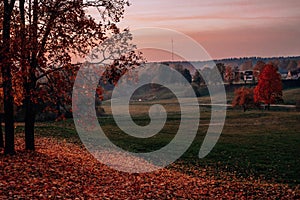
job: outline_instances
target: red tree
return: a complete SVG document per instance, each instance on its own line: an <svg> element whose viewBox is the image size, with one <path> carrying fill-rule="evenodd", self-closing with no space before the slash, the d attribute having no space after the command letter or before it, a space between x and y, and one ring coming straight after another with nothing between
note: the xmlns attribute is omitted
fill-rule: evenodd
<svg viewBox="0 0 300 200"><path fill-rule="evenodd" d="M253 89L251 88L247 88L243 87L235 90L234 94L234 98L232 104L233 107L240 106L242 106L244 111L244 112L248 109L252 107L254 107L255 103L254 105L253 93Z"/></svg>
<svg viewBox="0 0 300 200"><path fill-rule="evenodd" d="M10 104L5 103L5 114L11 117L5 117L6 133L11 133L11 145L13 148L13 138L14 128L12 119L13 115L13 101L16 100L22 104L25 114L25 148L29 150L34 150L34 131L35 117L38 111L38 105L42 102L55 108L61 109L66 103L70 101L72 86L76 73L78 69L78 65L73 65L72 58L76 56L83 57L89 53L91 49L102 45L105 39L123 32L119 30L116 24L120 21L124 13L124 9L130 3L126 0L92 0L86 1L62 0L46 0L42 1L34 0L21 0L13 7L15 1L4 0L4 4L0 1L0 7L6 7L9 12L1 12L0 17L0 24L5 24L5 27L1 26L0 37L6 40L0 44L1 50L0 58L1 64L5 63L7 66L1 66L2 74L5 79L3 82L5 96L10 98L3 98ZM100 20L96 20L85 11L91 8L98 10ZM134 54L125 56L125 58L115 58L125 65ZM1 52L9 52L8 47L12 53L11 59L4 58L7 55ZM108 49L117 49L116 43L114 47ZM126 47L125 40L122 45ZM9 62L1 62L7 59ZM11 19L8 24L9 16ZM11 27L7 26L11 23Z"/></svg>
<svg viewBox="0 0 300 200"><path fill-rule="evenodd" d="M280 75L277 71L277 68L275 67L271 64L267 64L263 69L259 77L258 84L255 88L254 91L254 101L257 103L263 103L268 105L268 110L270 106L270 104L275 103L275 99L282 97L282 83Z"/></svg>
<svg viewBox="0 0 300 200"><path fill-rule="evenodd" d="M234 79L234 74L233 70L231 66L227 66L225 69L225 80L231 85L233 83Z"/></svg>
<svg viewBox="0 0 300 200"><path fill-rule="evenodd" d="M262 61L258 60L260 61L257 61L257 62L253 69L253 74L256 79L258 79L259 75L263 70L266 65L266 63Z"/></svg>

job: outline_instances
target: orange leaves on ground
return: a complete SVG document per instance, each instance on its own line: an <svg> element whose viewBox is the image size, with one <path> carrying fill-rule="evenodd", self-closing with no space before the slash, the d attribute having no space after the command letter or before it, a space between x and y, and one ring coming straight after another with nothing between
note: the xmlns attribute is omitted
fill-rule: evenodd
<svg viewBox="0 0 300 200"><path fill-rule="evenodd" d="M177 198L188 199L211 198L239 199L270 198L286 199L299 198L300 194L299 190L289 188L288 185L263 183L257 180L249 179L240 179L231 175L227 175L223 172L217 172L223 177L217 179L213 174L206 173L206 169L196 169L189 175L179 171L165 169L157 172L142 174L129 174L116 171L100 163L96 160L82 147L78 145L56 140L51 138L37 138L37 152L17 151L17 155L13 156L8 156L0 155L0 199L17 199L21 198L30 199L125 199L144 199L148 198L153 199L166 199ZM17 143L20 148L22 141L18 138Z"/></svg>

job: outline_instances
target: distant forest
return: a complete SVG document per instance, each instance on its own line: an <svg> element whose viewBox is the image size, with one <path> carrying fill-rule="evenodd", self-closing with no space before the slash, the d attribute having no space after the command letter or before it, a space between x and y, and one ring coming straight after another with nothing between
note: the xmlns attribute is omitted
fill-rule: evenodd
<svg viewBox="0 0 300 200"><path fill-rule="evenodd" d="M192 74L195 73L195 68L198 69L202 69L207 67L210 68L214 67L217 63L222 63L226 66L230 66L233 68L238 67L238 69L242 71L245 70L249 70L254 68L258 61L263 61L261 62L269 63L271 62L278 67L279 72L283 74L290 72L288 71L294 72L298 72L300 68L300 56L296 56L292 57L270 57L266 58L258 57L253 57L233 58L229 58L210 61L175 61L163 62L164 64L173 65L180 65L184 68L189 69Z"/></svg>

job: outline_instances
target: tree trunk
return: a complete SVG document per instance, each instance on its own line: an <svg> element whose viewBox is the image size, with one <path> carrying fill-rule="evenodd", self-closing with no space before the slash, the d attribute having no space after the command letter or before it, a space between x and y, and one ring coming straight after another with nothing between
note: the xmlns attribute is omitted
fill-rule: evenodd
<svg viewBox="0 0 300 200"><path fill-rule="evenodd" d="M38 42L37 38L38 30L38 0L34 0L33 3L33 15L32 26L30 36L30 40L32 48L31 54L31 58L30 67L28 74L28 79L25 83L25 109L25 146L26 150L35 150L34 130L35 118L35 105L32 99L32 90L33 92L36 86L36 77L35 72L38 65L37 53L38 51Z"/></svg>
<svg viewBox="0 0 300 200"><path fill-rule="evenodd" d="M25 100L25 146L26 150L35 150L34 129L35 117L35 112L34 105L32 101L30 96L27 96Z"/></svg>
<svg viewBox="0 0 300 200"><path fill-rule="evenodd" d="M11 17L12 11L16 0L7 1L9 0L4 0L4 7L3 30L3 45L2 49L3 54L1 56L0 60L2 64L2 72L3 82L4 102L4 106L5 138L5 143L4 154L15 154L14 143L14 127L13 104L13 97L12 80L11 67L12 65L10 47L10 29Z"/></svg>
<svg viewBox="0 0 300 200"><path fill-rule="evenodd" d="M3 148L4 146L3 136L2 125L2 114L0 114L0 148Z"/></svg>
<svg viewBox="0 0 300 200"><path fill-rule="evenodd" d="M34 126L35 114L33 102L32 103L30 93L31 89L30 74L29 74L26 63L26 57L28 53L26 47L27 40L26 36L25 21L25 0L21 0L19 1L20 11L21 29L20 33L21 41L21 68L24 75L25 75L23 79L25 91L24 107L25 109L25 149L28 150L35 150L34 130Z"/></svg>

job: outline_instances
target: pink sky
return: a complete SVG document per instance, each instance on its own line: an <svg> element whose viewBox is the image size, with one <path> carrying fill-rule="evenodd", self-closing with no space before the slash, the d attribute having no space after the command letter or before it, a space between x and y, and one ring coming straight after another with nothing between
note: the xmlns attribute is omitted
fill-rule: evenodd
<svg viewBox="0 0 300 200"><path fill-rule="evenodd" d="M145 27L156 27L172 29L183 33L193 38L205 48L212 58L242 57L247 56L259 56L263 57L276 56L287 56L300 55L300 0L217 0L213 1L209 0L131 0L132 5L126 9L125 16L119 26L134 29ZM157 55L155 56L149 54L148 60L159 60ZM144 41L153 39L154 38L146 35ZM179 44L174 40L174 48L179 48ZM194 60L198 60L195 56Z"/></svg>

